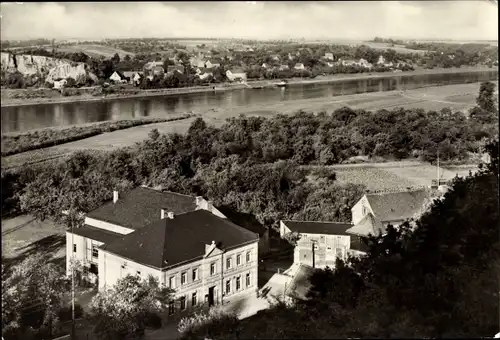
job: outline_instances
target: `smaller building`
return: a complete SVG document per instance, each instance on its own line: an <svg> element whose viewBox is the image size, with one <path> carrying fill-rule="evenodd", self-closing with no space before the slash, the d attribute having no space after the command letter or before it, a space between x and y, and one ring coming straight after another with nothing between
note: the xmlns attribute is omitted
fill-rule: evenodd
<svg viewBox="0 0 500 340"><path fill-rule="evenodd" d="M296 63L294 67L295 70L304 70L305 68L304 64L302 63Z"/></svg>
<svg viewBox="0 0 500 340"><path fill-rule="evenodd" d="M298 239L294 251L294 264L298 264L310 266L314 268L323 268L327 267L334 268L335 264L337 258L344 260L346 259L351 243L351 237L346 231L353 226L349 223L329 222L291 221L280 221L280 235L283 239L287 233L297 233Z"/></svg>
<svg viewBox="0 0 500 340"><path fill-rule="evenodd" d="M215 68L220 67L220 63L212 62L209 60L205 63L206 68L212 69Z"/></svg>
<svg viewBox="0 0 500 340"><path fill-rule="evenodd" d="M289 66L285 64L279 66L279 71L282 71L289 70Z"/></svg>
<svg viewBox="0 0 500 340"><path fill-rule="evenodd" d="M247 76L243 69L237 68L229 70L226 71L226 77L231 81L238 81L243 82L247 80Z"/></svg>
<svg viewBox="0 0 500 340"><path fill-rule="evenodd" d="M127 81L125 76L122 72L118 71L116 71L110 76L109 80L115 83L122 83Z"/></svg>
<svg viewBox="0 0 500 340"><path fill-rule="evenodd" d="M63 80L54 81L54 89L60 90L64 88L67 82L67 80L65 79L61 79Z"/></svg>
<svg viewBox="0 0 500 340"><path fill-rule="evenodd" d="M325 60L329 60L333 61L334 60L333 53L325 53L324 58Z"/></svg>
<svg viewBox="0 0 500 340"><path fill-rule="evenodd" d="M164 75L165 71L163 67L163 62L159 61L154 61L156 62L149 62L144 65L144 74L147 76L160 76L162 77Z"/></svg>

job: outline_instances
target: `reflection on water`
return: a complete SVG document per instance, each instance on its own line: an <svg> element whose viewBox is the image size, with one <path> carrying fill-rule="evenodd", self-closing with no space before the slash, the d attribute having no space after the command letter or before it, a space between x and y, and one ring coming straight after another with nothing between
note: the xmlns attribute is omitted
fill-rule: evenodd
<svg viewBox="0 0 500 340"><path fill-rule="evenodd" d="M192 111L201 112L216 108L227 108L274 102L318 98L379 91L388 91L400 89L413 89L418 87L476 82L497 79L498 75L496 69L489 72L473 72L415 75L406 75L398 77L384 77L368 79L354 79L329 83L294 85L284 88L248 89L233 91L224 91L186 94L140 98L117 99L105 101L34 105L2 108L1 116L2 132L24 131L34 129L53 126L61 126L109 120L130 119L148 116L155 117L164 117L172 114Z"/></svg>

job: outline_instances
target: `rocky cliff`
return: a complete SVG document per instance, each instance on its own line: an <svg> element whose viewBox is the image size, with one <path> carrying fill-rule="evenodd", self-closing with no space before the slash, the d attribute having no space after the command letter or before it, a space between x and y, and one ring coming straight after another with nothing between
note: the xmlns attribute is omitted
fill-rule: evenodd
<svg viewBox="0 0 500 340"><path fill-rule="evenodd" d="M1 52L1 70L8 73L17 71L27 78L35 76L47 82L52 83L56 80L71 78L77 81L84 81L89 78L97 82L97 78L95 75L88 71L87 65L83 63L77 63L60 59L52 58L43 56L21 55L14 55L10 53Z"/></svg>

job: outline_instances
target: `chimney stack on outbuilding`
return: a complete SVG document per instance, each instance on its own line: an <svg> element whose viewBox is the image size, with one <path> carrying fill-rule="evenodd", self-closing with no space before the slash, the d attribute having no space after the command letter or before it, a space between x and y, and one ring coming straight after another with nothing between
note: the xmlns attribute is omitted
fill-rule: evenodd
<svg viewBox="0 0 500 340"><path fill-rule="evenodd" d="M174 212L168 212L168 218L170 219L174 219Z"/></svg>
<svg viewBox="0 0 500 340"><path fill-rule="evenodd" d="M161 209L161 219L165 219L166 215L166 213L165 209Z"/></svg>
<svg viewBox="0 0 500 340"><path fill-rule="evenodd" d="M113 192L113 203L116 203L118 201L119 197L119 192L115 190Z"/></svg>

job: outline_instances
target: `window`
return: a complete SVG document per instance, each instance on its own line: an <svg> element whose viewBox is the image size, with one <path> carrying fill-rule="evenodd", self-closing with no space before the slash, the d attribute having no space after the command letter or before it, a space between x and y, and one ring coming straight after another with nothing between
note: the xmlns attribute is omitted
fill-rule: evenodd
<svg viewBox="0 0 500 340"><path fill-rule="evenodd" d="M327 248L328 251L331 251L332 249L329 245Z"/></svg>
<svg viewBox="0 0 500 340"><path fill-rule="evenodd" d="M187 274L186 272L182 272L181 275L181 285L182 285L186 284L187 280Z"/></svg>
<svg viewBox="0 0 500 340"><path fill-rule="evenodd" d="M226 269L230 269L232 266L232 258L227 258L226 261Z"/></svg>
<svg viewBox="0 0 500 340"><path fill-rule="evenodd" d="M210 268L210 274L213 275L216 273L216 265L215 263L211 263Z"/></svg>
<svg viewBox="0 0 500 340"><path fill-rule="evenodd" d="M241 265L241 256L239 253L236 258L236 265L239 266Z"/></svg>
<svg viewBox="0 0 500 340"><path fill-rule="evenodd" d="M236 279L236 289L238 292L241 288L241 278L239 275Z"/></svg>
<svg viewBox="0 0 500 340"><path fill-rule="evenodd" d="M139 277L141 274L141 273L142 272L138 271L136 272Z"/></svg>
<svg viewBox="0 0 500 340"><path fill-rule="evenodd" d="M250 277L250 273L247 273L246 276L246 285L248 288L251 284Z"/></svg>
<svg viewBox="0 0 500 340"><path fill-rule="evenodd" d="M96 246L92 245L92 257L93 257L97 258L98 256L98 250Z"/></svg>
<svg viewBox="0 0 500 340"><path fill-rule="evenodd" d="M247 263L250 262L251 258L251 253L249 250L246 254L246 261Z"/></svg>
<svg viewBox="0 0 500 340"><path fill-rule="evenodd" d="M192 295L192 306L196 306L197 304L197 292L193 292Z"/></svg>
<svg viewBox="0 0 500 340"><path fill-rule="evenodd" d="M91 263L90 266L90 270L89 268L90 273L92 273L96 275L98 275L98 266L95 264Z"/></svg>
<svg viewBox="0 0 500 340"><path fill-rule="evenodd" d="M175 310L175 303L174 301L170 301L168 307L169 315L170 315L174 314Z"/></svg>
<svg viewBox="0 0 500 340"><path fill-rule="evenodd" d="M175 288L175 276L171 276L169 279L169 287L171 288Z"/></svg>
<svg viewBox="0 0 500 340"><path fill-rule="evenodd" d="M76 244L73 244L73 252L76 252L77 251L77 247Z"/></svg>
<svg viewBox="0 0 500 340"><path fill-rule="evenodd" d="M194 281L198 280L198 269L196 268L197 269L193 269L192 272L192 280Z"/></svg>
<svg viewBox="0 0 500 340"><path fill-rule="evenodd" d="M228 280L226 282L226 294L229 294L231 291L231 282L232 281Z"/></svg>
<svg viewBox="0 0 500 340"><path fill-rule="evenodd" d="M185 310L186 308L186 296L182 296L180 299L180 308L181 310Z"/></svg>
<svg viewBox="0 0 500 340"><path fill-rule="evenodd" d="M367 214L367 210L365 206L363 206L362 209L362 214L363 216Z"/></svg>

